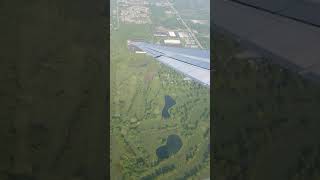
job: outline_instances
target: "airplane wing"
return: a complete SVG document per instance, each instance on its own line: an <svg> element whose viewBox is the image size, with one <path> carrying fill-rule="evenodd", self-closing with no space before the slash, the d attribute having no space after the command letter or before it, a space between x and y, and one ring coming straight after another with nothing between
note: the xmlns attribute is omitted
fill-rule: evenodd
<svg viewBox="0 0 320 180"><path fill-rule="evenodd" d="M128 45L135 47L150 55L160 62L172 68L190 78L206 86L210 87L210 55L209 51L197 49L187 48L180 48L156 45L144 42L134 42L128 41Z"/></svg>

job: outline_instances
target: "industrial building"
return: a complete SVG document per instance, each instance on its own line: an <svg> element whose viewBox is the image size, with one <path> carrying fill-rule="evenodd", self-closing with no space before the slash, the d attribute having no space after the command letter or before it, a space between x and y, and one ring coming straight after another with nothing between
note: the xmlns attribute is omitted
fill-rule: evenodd
<svg viewBox="0 0 320 180"><path fill-rule="evenodd" d="M177 37L176 36L175 32L171 31L169 31L169 36L173 37Z"/></svg>
<svg viewBox="0 0 320 180"><path fill-rule="evenodd" d="M156 32L155 31L154 36L159 37L164 37L168 36L168 34L164 32Z"/></svg>
<svg viewBox="0 0 320 180"><path fill-rule="evenodd" d="M178 34L180 38L184 38L189 37L187 33L185 32L178 32Z"/></svg>
<svg viewBox="0 0 320 180"><path fill-rule="evenodd" d="M166 44L177 45L181 44L181 41L177 39L168 39L164 40L165 45Z"/></svg>

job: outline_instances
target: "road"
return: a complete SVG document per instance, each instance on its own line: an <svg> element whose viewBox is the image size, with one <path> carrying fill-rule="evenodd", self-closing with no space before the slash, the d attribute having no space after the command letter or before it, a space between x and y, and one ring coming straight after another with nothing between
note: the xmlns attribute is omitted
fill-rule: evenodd
<svg viewBox="0 0 320 180"><path fill-rule="evenodd" d="M119 20L119 5L118 0L116 0L116 6L117 20L117 28L116 26L115 30L119 29L120 25Z"/></svg>
<svg viewBox="0 0 320 180"><path fill-rule="evenodd" d="M178 18L186 28L188 31L192 36L192 37L196 42L198 46L202 49L204 49L203 47L196 37L192 31L188 26L180 15L178 11L174 8L173 4L168 1L170 0L167 0L167 2L170 6L177 16Z"/></svg>

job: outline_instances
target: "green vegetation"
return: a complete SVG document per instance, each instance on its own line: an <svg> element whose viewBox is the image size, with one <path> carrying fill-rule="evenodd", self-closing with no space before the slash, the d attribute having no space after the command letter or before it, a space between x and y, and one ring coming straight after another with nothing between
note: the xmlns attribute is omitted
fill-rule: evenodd
<svg viewBox="0 0 320 180"><path fill-rule="evenodd" d="M199 10L197 11L201 10L206 9L208 12L210 8L211 7L207 5L210 4L210 0L171 0L171 2L173 2L175 7L179 10Z"/></svg>
<svg viewBox="0 0 320 180"><path fill-rule="evenodd" d="M163 21L167 19L165 12L165 9L164 8L160 8L156 6L152 6L151 5L150 10L152 14L152 22L154 23L161 24L161 21Z"/></svg>
<svg viewBox="0 0 320 180"><path fill-rule="evenodd" d="M110 109L111 115L111 140L110 144L111 150L111 179L154 179L154 178L166 180L182 177L186 174L193 168L197 167L197 171L189 177L200 178L209 176L209 161L203 161L203 156L208 149L208 145L210 136L208 129L209 125L209 89L200 85L196 82L184 80L184 76L165 66L160 64L149 56L134 53L129 51L127 47L127 40L132 39L141 39L147 41L152 41L153 25L121 24L119 30L111 30L111 58L110 63L111 79L111 105ZM167 137L172 134L177 134L181 139L183 144L180 150L175 154L164 160L159 161L156 152L157 148L165 144ZM162 117L161 112L164 105L164 99L165 95L170 95L177 103L169 110L170 114L170 118L165 120ZM186 162L186 155L189 149L197 145L197 151L193 154L193 158Z"/></svg>
<svg viewBox="0 0 320 180"><path fill-rule="evenodd" d="M166 27L169 28L175 29L178 28L184 28L184 26L178 22L176 17L174 16L167 18L164 20L163 20L161 24Z"/></svg>
<svg viewBox="0 0 320 180"><path fill-rule="evenodd" d="M152 180L160 176L161 175L162 175L174 170L176 166L174 164L170 164L172 165L165 166L155 170L155 172L150 175L145 176L140 179L142 180Z"/></svg>
<svg viewBox="0 0 320 180"><path fill-rule="evenodd" d="M163 8L158 7L154 5L150 7L150 10L152 14L152 22L153 27L162 26L166 27L167 28L177 29L178 28L184 28L184 26L177 21L176 16L171 14L171 15L165 13L165 9Z"/></svg>
<svg viewBox="0 0 320 180"><path fill-rule="evenodd" d="M207 5L210 4L210 0L174 0L174 6L177 10L182 18L183 18L185 22L192 30L197 32L195 34L201 45L206 49L210 49L210 17L210 6ZM192 22L192 20L201 21L201 24L199 23Z"/></svg>

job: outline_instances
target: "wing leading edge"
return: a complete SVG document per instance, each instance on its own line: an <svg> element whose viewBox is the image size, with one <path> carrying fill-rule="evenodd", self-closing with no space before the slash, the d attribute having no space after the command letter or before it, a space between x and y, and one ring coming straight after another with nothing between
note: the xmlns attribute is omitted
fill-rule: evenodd
<svg viewBox="0 0 320 180"><path fill-rule="evenodd" d="M186 48L182 48L170 47L158 45L151 44L144 42L128 42L128 44L142 50L153 57L160 62L172 68L190 78L208 87L210 86L210 55L209 51L196 49Z"/></svg>

